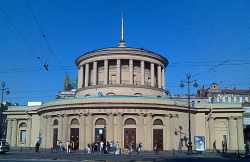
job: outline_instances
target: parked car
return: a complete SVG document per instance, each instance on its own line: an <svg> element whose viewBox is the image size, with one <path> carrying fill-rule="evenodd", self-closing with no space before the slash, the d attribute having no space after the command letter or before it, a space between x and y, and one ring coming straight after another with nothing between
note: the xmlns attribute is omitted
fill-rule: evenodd
<svg viewBox="0 0 250 162"><path fill-rule="evenodd" d="M9 151L9 146L8 142L4 139L0 139L0 153L4 153Z"/></svg>

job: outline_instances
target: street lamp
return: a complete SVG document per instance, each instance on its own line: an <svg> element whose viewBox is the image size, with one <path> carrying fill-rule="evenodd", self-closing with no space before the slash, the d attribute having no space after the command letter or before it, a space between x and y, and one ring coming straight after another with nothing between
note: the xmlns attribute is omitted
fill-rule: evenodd
<svg viewBox="0 0 250 162"><path fill-rule="evenodd" d="M3 105L3 100L4 94L9 95L10 93L9 88L6 88L6 83L3 81L1 81L1 108Z"/></svg>
<svg viewBox="0 0 250 162"><path fill-rule="evenodd" d="M1 138L5 137L6 131L6 115L3 115L3 111L5 110L5 106L3 104L3 100L4 94L8 95L10 92L8 88L6 88L6 85L4 81L1 81L0 85L1 95L0 111L0 138Z"/></svg>
<svg viewBox="0 0 250 162"><path fill-rule="evenodd" d="M191 75L192 74L188 73L186 75L186 81L181 81L180 86L180 87L185 88L183 87L187 86L188 100L188 122L189 120L188 125L188 135L189 133L188 142L188 153L192 153L192 148L191 133L191 110L190 95L190 85L191 85L196 88L198 87L198 84L196 80L191 80Z"/></svg>

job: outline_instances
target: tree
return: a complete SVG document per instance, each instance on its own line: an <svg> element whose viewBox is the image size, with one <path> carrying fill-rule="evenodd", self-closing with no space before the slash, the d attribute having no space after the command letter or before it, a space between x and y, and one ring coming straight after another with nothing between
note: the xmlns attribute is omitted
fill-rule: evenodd
<svg viewBox="0 0 250 162"><path fill-rule="evenodd" d="M64 91L67 91L72 89L72 86L70 82L70 78L68 74L66 72L64 79Z"/></svg>

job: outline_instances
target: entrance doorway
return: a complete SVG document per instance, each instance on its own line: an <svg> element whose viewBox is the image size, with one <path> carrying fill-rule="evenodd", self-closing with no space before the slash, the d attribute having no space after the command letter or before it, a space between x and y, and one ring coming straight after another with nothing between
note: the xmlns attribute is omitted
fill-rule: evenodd
<svg viewBox="0 0 250 162"><path fill-rule="evenodd" d="M105 144L106 140L106 133L105 128L95 128L95 142L99 143L99 142L103 141Z"/></svg>
<svg viewBox="0 0 250 162"><path fill-rule="evenodd" d="M72 144L72 149L75 150L79 149L79 128L71 128L70 131L70 140Z"/></svg>
<svg viewBox="0 0 250 162"><path fill-rule="evenodd" d="M158 149L160 151L164 150L163 149L163 129L153 129L153 149L156 145Z"/></svg>
<svg viewBox="0 0 250 162"><path fill-rule="evenodd" d="M74 117L71 121L70 136L70 140L72 147L73 150L75 150L79 149L79 120L75 118Z"/></svg>
<svg viewBox="0 0 250 162"><path fill-rule="evenodd" d="M96 120L95 123L95 141L96 143L100 143L101 141L105 143L106 141L106 123L105 119L101 118L100 118Z"/></svg>
<svg viewBox="0 0 250 162"><path fill-rule="evenodd" d="M124 148L129 148L130 145L132 145L132 148L135 149L136 145L136 128L124 128Z"/></svg>
<svg viewBox="0 0 250 162"><path fill-rule="evenodd" d="M58 133L58 128L53 128L53 148L56 148L57 147Z"/></svg>

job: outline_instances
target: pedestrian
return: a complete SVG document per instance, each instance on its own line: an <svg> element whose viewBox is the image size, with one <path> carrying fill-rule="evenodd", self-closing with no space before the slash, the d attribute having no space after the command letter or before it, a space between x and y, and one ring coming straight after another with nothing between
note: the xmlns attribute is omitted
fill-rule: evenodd
<svg viewBox="0 0 250 162"><path fill-rule="evenodd" d="M245 145L245 154L248 155L249 153L249 142L247 141Z"/></svg>
<svg viewBox="0 0 250 162"><path fill-rule="evenodd" d="M216 139L213 143L213 152L217 152L216 141Z"/></svg>
<svg viewBox="0 0 250 162"><path fill-rule="evenodd" d="M59 141L59 148L62 153L63 151L63 145L62 141Z"/></svg>
<svg viewBox="0 0 250 162"><path fill-rule="evenodd" d="M115 155L119 155L120 154L120 150L119 143L117 140L117 143L115 145Z"/></svg>
<svg viewBox="0 0 250 162"><path fill-rule="evenodd" d="M154 147L154 151L156 155L158 152L158 146L157 143Z"/></svg>
<svg viewBox="0 0 250 162"><path fill-rule="evenodd" d="M40 142L38 140L35 145L35 152L39 152Z"/></svg>
<svg viewBox="0 0 250 162"><path fill-rule="evenodd" d="M100 149L99 147L100 150L98 151L103 152L104 150L104 142L102 140L100 143Z"/></svg>
<svg viewBox="0 0 250 162"><path fill-rule="evenodd" d="M69 153L71 152L71 145L70 141L67 141L66 144L66 152Z"/></svg>
<svg viewBox="0 0 250 162"><path fill-rule="evenodd" d="M222 152L225 153L225 144L223 139L222 142Z"/></svg>
<svg viewBox="0 0 250 162"><path fill-rule="evenodd" d="M92 148L91 150L91 145L89 143L87 146L87 153L90 154L91 154L92 150L91 152Z"/></svg>

